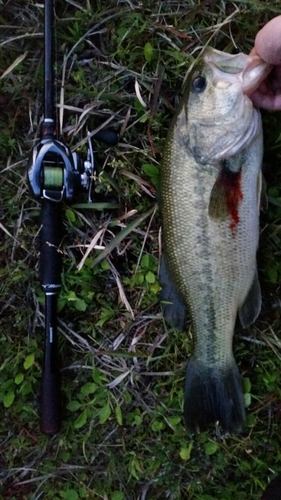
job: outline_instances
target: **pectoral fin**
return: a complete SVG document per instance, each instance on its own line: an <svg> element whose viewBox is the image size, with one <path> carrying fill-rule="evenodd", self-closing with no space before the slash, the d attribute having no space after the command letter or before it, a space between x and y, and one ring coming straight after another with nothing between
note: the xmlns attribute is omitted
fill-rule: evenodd
<svg viewBox="0 0 281 500"><path fill-rule="evenodd" d="M172 280L168 269L166 263L164 253L161 259L160 266L159 279L162 289L160 293L160 299L162 303L163 316L168 324L177 330L184 331L185 326L187 309L183 300L177 290L175 285Z"/></svg>
<svg viewBox="0 0 281 500"><path fill-rule="evenodd" d="M265 179L261 171L260 172L257 179L257 201L259 209L264 212L266 211L268 207L267 188Z"/></svg>
<svg viewBox="0 0 281 500"><path fill-rule="evenodd" d="M218 179L214 185L211 192L210 196L209 209L209 215L211 219L216 220L224 220L228 218L229 214L226 202L226 197L225 190L224 186L220 183Z"/></svg>
<svg viewBox="0 0 281 500"><path fill-rule="evenodd" d="M261 291L257 271L256 271L252 285L244 302L238 312L240 321L243 328L247 328L254 323L260 313L262 300L261 295Z"/></svg>

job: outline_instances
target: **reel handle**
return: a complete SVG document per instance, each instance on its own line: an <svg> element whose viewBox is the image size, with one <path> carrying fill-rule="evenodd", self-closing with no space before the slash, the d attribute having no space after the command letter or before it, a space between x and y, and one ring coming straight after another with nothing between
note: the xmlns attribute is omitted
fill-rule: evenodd
<svg viewBox="0 0 281 500"><path fill-rule="evenodd" d="M101 130L91 137L95 140L102 142L110 146L114 146L118 143L119 137L119 135L115 130L108 128Z"/></svg>

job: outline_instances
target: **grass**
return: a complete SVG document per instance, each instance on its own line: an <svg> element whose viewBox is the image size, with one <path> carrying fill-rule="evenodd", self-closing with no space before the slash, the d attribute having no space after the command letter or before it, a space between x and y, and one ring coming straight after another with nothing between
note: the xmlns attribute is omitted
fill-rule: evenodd
<svg viewBox="0 0 281 500"><path fill-rule="evenodd" d="M86 205L86 194L80 193L75 204L62 206L65 229L63 287L59 301L59 350L62 368L64 413L61 434L50 438L39 433L38 399L43 351L44 309L38 276L38 233L40 206L29 194L25 172L27 158L39 132L38 124L42 113L43 67L43 8L40 2L12 0L0 6L0 74L7 73L0 81L0 151L1 155L0 206L0 287L1 341L0 384L1 423L0 428L1 498L8 500L64 499L143 500L185 499L196 500L258 500L269 479L281 471L280 432L280 278L281 158L280 113L263 114L265 137L265 174L269 199L268 211L262 213L259 266L264 302L262 313L254 326L246 331L238 330L235 340L235 355L242 373L247 404L248 426L243 436L222 436L210 432L191 437L184 430L182 418L184 367L191 345L187 335L168 330L161 317L158 294L159 222L155 192L159 178L161 154L168 126L180 95L184 77L198 47L208 43L221 50L249 52L258 27L279 12L278 2L254 2L249 0L234 2L138 2L134 1L82 2L56 0L56 97L63 141L86 156L87 128L92 131L106 122L121 133L118 145L110 148L94 141L97 168L94 201L112 203L119 206L99 211ZM99 260L100 251L91 245L106 249Z"/></svg>

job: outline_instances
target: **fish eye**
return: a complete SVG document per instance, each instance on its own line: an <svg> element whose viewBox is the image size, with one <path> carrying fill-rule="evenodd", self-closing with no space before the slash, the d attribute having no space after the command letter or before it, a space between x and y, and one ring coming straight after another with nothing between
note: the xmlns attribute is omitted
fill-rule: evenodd
<svg viewBox="0 0 281 500"><path fill-rule="evenodd" d="M196 93L200 93L204 91L206 87L207 83L206 79L204 76L198 75L192 82L192 91Z"/></svg>

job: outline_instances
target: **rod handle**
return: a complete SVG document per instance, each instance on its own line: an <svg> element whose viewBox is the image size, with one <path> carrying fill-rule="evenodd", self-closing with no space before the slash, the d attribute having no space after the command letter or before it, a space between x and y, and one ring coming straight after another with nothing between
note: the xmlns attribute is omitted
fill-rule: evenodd
<svg viewBox="0 0 281 500"><path fill-rule="evenodd" d="M40 413L40 428L41 432L48 435L52 435L58 433L60 429L61 425L61 405L60 382L60 375L59 370L53 371L46 369L44 369L41 382L41 390Z"/></svg>
<svg viewBox="0 0 281 500"><path fill-rule="evenodd" d="M57 323L56 319L57 311L57 294L45 294L45 341L44 358L43 371L41 383L40 416L40 428L43 433L51 435L56 433L60 430L61 416L61 403L60 380L60 373L58 361L57 330Z"/></svg>

